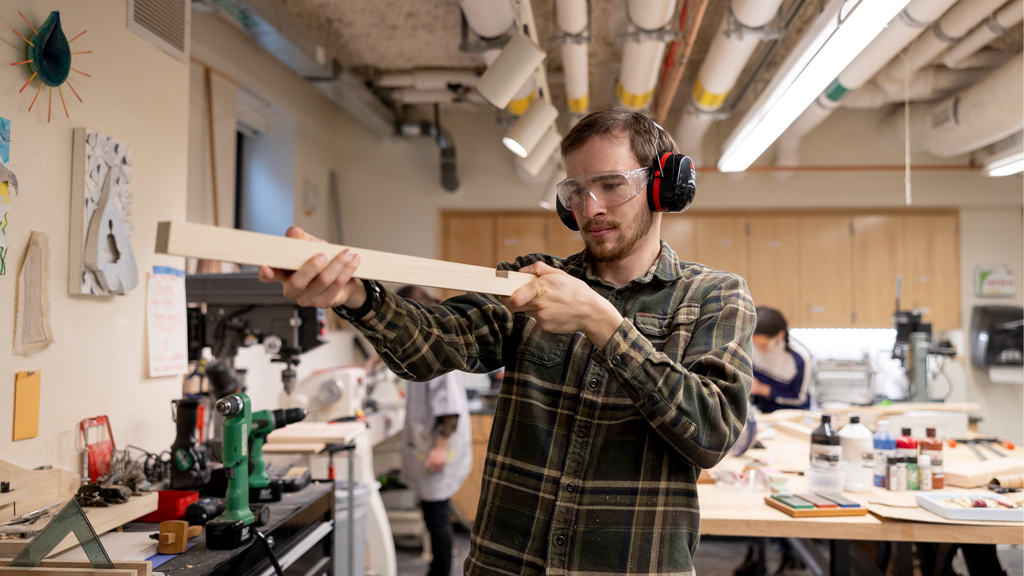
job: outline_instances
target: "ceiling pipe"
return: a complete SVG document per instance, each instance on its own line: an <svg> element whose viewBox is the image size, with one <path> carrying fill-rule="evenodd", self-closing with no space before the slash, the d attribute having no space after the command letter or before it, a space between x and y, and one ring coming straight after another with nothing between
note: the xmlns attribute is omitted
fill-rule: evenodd
<svg viewBox="0 0 1024 576"><path fill-rule="evenodd" d="M698 164L703 162L703 139L711 125L717 118L716 112L721 108L746 64L761 41L771 35L767 28L777 14L783 0L732 0L729 12L725 15L698 73L689 104L685 109L676 131L676 139L681 149Z"/></svg>
<svg viewBox="0 0 1024 576"><path fill-rule="evenodd" d="M1013 55L998 49L983 48L972 55L957 63L953 69L961 70L959 69L979 68L991 70L997 68L1007 61Z"/></svg>
<svg viewBox="0 0 1024 576"><path fill-rule="evenodd" d="M480 75L475 72L468 70L414 70L406 72L386 73L379 76L376 81L377 85L382 88L403 88L419 90L441 90L448 89L453 86L474 87Z"/></svg>
<svg viewBox="0 0 1024 576"><path fill-rule="evenodd" d="M620 105L630 110L639 111L647 108L652 100L664 54L666 41L674 38L675 34L670 28L676 8L676 0L627 0L627 13L631 26L634 30L627 34L619 77L615 87L615 94Z"/></svg>
<svg viewBox="0 0 1024 576"><path fill-rule="evenodd" d="M838 76L833 82L787 129L777 141L777 164L784 166L795 166L799 164L799 145L804 136L816 127L836 109L848 92L862 87L929 26L934 21L955 4L957 0L912 0L888 25Z"/></svg>
<svg viewBox="0 0 1024 576"><path fill-rule="evenodd" d="M967 35L943 55L943 62L948 68L955 69L962 67L963 62L997 38L1006 34L1007 30L1020 23L1024 18L1024 0L1015 0L1004 7L994 14L983 24Z"/></svg>
<svg viewBox="0 0 1024 576"><path fill-rule="evenodd" d="M562 56L566 102L570 117L570 126L589 111L589 62L588 51L591 38L589 33L590 25L589 7L587 0L556 0L556 21L561 33L556 40L562 43Z"/></svg>
<svg viewBox="0 0 1024 576"><path fill-rule="evenodd" d="M883 86L892 85L885 88L891 91L903 86L905 76L916 72L929 64L964 37L969 31L1003 5L1007 0L961 0L951 8L927 32L916 39L909 47L901 58L892 61L876 76L876 81Z"/></svg>
<svg viewBox="0 0 1024 576"><path fill-rule="evenodd" d="M400 125L400 133L404 136L431 136L440 148L440 180L443 188L449 192L454 192L458 190L460 183L457 170L455 145L449 134L440 127L438 105L434 105L434 122L407 123Z"/></svg>
<svg viewBox="0 0 1024 576"><path fill-rule="evenodd" d="M874 82L870 82L859 89L848 94L842 101L843 107L858 109L876 109L890 104L901 103L906 99L913 102L931 101L963 89L979 81L992 71L981 69L953 70L943 67L928 67L915 74L911 80L907 94L902 90L898 93L890 93Z"/></svg>
<svg viewBox="0 0 1024 576"><path fill-rule="evenodd" d="M1024 129L1024 54L1018 54L1001 67L979 82L939 104L911 106L911 144L937 157L948 158L968 153L995 143ZM904 112L901 106L882 123L888 139L902 144L904 140Z"/></svg>

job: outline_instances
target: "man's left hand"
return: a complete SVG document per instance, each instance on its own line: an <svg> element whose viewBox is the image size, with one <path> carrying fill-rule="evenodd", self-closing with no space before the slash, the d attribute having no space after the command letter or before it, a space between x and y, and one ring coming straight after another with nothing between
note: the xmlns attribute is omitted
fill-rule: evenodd
<svg viewBox="0 0 1024 576"><path fill-rule="evenodd" d="M519 272L534 274L539 278L520 287L510 296L500 298L512 313L524 313L535 319L542 330L557 334L564 334L583 331L597 347L604 347L624 319L615 307L581 280L546 264L538 262L523 268Z"/></svg>

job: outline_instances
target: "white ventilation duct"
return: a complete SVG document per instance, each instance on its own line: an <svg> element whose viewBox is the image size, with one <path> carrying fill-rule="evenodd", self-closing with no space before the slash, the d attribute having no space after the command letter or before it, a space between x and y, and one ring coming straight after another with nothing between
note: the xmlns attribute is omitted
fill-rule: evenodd
<svg viewBox="0 0 1024 576"><path fill-rule="evenodd" d="M911 143L937 157L948 158L968 153L1000 141L1024 129L1024 54L1018 54L986 78L960 93L938 104L911 106ZM884 122L884 127L891 139L902 142L904 122L904 112L901 108Z"/></svg>
<svg viewBox="0 0 1024 576"><path fill-rule="evenodd" d="M589 86L588 59L589 39L584 36L589 24L587 0L556 0L556 21L562 33L562 56L567 109L572 117L580 117L586 114L589 109Z"/></svg>
<svg viewBox="0 0 1024 576"><path fill-rule="evenodd" d="M913 0L888 25L839 75L836 79L790 126L777 141L778 164L784 166L796 166L799 162L799 144L803 137L817 126L837 108L847 92L861 88L909 44L922 33L927 26L955 4L957 0Z"/></svg>
<svg viewBox="0 0 1024 576"><path fill-rule="evenodd" d="M907 94L902 90L896 93L887 92L875 82L870 82L859 89L848 94L841 102L844 107L858 109L876 109L891 104L903 102L905 98L913 102L933 100L965 88L979 81L990 73L990 70L979 69L953 70L942 67L928 67L915 74L911 80Z"/></svg>
<svg viewBox="0 0 1024 576"><path fill-rule="evenodd" d="M382 88L405 88L419 90L444 90L453 85L460 85L470 87L475 85L479 77L475 72L464 70L415 70L408 72L382 74L377 80L377 85Z"/></svg>
<svg viewBox="0 0 1024 576"><path fill-rule="evenodd" d="M937 21L927 33L923 34L912 43L902 58L894 60L887 65L877 77L876 81L891 91L903 86L906 74L912 74L931 63L946 50L955 44L973 28L1000 7L1007 0L961 0Z"/></svg>
<svg viewBox="0 0 1024 576"><path fill-rule="evenodd" d="M963 62L997 38L1004 35L1008 29L1020 23L1024 18L1024 0L1016 0L1008 4L993 15L983 24L967 35L956 45L948 50L943 56L943 62L948 68L955 69L962 67Z"/></svg>
<svg viewBox="0 0 1024 576"><path fill-rule="evenodd" d="M620 73L615 89L617 100L625 108L636 111L647 108L652 100L664 54L665 42L658 34L671 25L676 6L676 0L627 0L627 13L630 21L637 29L625 43Z"/></svg>
<svg viewBox="0 0 1024 576"><path fill-rule="evenodd" d="M676 139L681 149L693 159L696 165L702 165L702 141L715 118L714 112L720 109L750 57L763 38L762 29L774 19L783 0L732 0L730 13L725 15L698 73L691 97L691 106L687 106L676 130Z"/></svg>

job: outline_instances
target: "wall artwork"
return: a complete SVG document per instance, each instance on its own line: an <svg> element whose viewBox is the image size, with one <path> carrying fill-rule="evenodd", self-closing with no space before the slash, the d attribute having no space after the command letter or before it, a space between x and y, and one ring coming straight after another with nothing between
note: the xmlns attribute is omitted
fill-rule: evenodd
<svg viewBox="0 0 1024 576"><path fill-rule="evenodd" d="M36 28L19 10L19 14L31 31L23 35L16 30L12 30L26 42L26 60L11 63L12 66L27 65L32 72L31 76L20 89L19 93L23 91L37 78L41 81L27 111L32 111L44 85L48 87L48 105L47 122L50 122L53 107L52 88L57 87L60 101L66 116L70 118L61 85L66 84L78 100L83 101L68 79L71 71L86 77L92 76L72 66L72 55L90 54L91 50L71 52L70 44L87 32L83 31L69 41L63 31L59 12L54 11Z"/></svg>
<svg viewBox="0 0 1024 576"><path fill-rule="evenodd" d="M6 275L6 261L9 251L7 240L7 228L9 215L10 195L11 190L18 194L18 181L10 166L11 121L0 117L0 275Z"/></svg>
<svg viewBox="0 0 1024 576"><path fill-rule="evenodd" d="M15 355L29 355L44 350L54 341L50 321L49 282L49 259L48 238L46 234L38 231L32 231L21 269L18 276L16 299L14 351Z"/></svg>
<svg viewBox="0 0 1024 576"><path fill-rule="evenodd" d="M138 285L138 273L130 238L133 228L131 220L133 198L130 189L132 174L130 145L109 136L84 128L79 128L75 129L69 257L69 293L91 295L124 295Z"/></svg>

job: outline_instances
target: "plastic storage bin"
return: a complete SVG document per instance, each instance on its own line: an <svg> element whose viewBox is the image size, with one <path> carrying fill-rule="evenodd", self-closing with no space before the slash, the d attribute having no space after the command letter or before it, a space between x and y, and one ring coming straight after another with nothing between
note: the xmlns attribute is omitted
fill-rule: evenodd
<svg viewBox="0 0 1024 576"><path fill-rule="evenodd" d="M339 479L335 482L334 547L334 576L350 576L350 565L356 568L351 576L363 575L365 573L366 521L370 495L373 488L372 484L356 482L354 487L353 502L354 513L353 518L354 523L353 527L354 533L353 549L354 563L350 563L348 543L349 523L349 502L348 481Z"/></svg>
<svg viewBox="0 0 1024 576"><path fill-rule="evenodd" d="M804 474L808 481L809 490L815 493L838 494L842 492L844 488L845 475L844 469L828 470L809 468L805 470Z"/></svg>
<svg viewBox="0 0 1024 576"><path fill-rule="evenodd" d="M178 520L183 517L186 509L190 504L196 502L199 498L199 493L195 491L169 490L160 490L158 493L158 505L157 510L146 515L138 519L139 522L160 522L172 520Z"/></svg>

